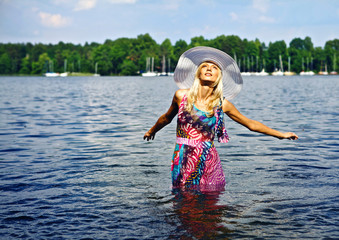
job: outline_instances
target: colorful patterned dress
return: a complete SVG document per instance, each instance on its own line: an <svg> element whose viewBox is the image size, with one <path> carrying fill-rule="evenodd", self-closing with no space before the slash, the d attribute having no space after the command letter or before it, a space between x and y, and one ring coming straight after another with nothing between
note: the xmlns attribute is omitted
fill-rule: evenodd
<svg viewBox="0 0 339 240"><path fill-rule="evenodd" d="M210 117L207 117L206 113L194 107L192 115L184 109L187 102L187 96L185 95L180 104L177 123L177 137L176 144L172 160L172 181L173 187L187 187L212 188L219 188L225 186L225 177L222 168L219 156L214 145L214 137L217 133L218 141L223 143L228 142L229 139L224 126L223 116L224 114L220 105L214 109L214 116Z"/></svg>

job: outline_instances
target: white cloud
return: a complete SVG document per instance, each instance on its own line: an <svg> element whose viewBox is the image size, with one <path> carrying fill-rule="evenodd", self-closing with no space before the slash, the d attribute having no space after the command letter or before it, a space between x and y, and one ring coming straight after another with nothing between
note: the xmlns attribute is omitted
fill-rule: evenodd
<svg viewBox="0 0 339 240"><path fill-rule="evenodd" d="M68 0L53 0L53 3L57 5L64 4L68 2Z"/></svg>
<svg viewBox="0 0 339 240"><path fill-rule="evenodd" d="M179 9L179 5L178 1L166 1L163 7L164 9L169 10L177 10Z"/></svg>
<svg viewBox="0 0 339 240"><path fill-rule="evenodd" d="M215 7L217 4L218 3L214 0L200 0L200 1L199 5L200 3L211 7L211 6Z"/></svg>
<svg viewBox="0 0 339 240"><path fill-rule="evenodd" d="M260 16L258 19L259 22L268 23L274 23L277 21L275 19L270 17L264 16Z"/></svg>
<svg viewBox="0 0 339 240"><path fill-rule="evenodd" d="M74 9L74 11L78 11L87 10L95 7L97 0L79 0L76 5Z"/></svg>
<svg viewBox="0 0 339 240"><path fill-rule="evenodd" d="M64 17L59 14L52 14L43 12L39 12L39 16L42 24L45 26L49 27L53 27L57 28L66 26L70 24L71 23L71 19L66 17Z"/></svg>
<svg viewBox="0 0 339 240"><path fill-rule="evenodd" d="M137 0L107 0L110 2L114 4L133 4L137 2Z"/></svg>
<svg viewBox="0 0 339 240"><path fill-rule="evenodd" d="M253 0L253 2L252 7L257 10L263 13L266 13L267 12L269 8L270 0Z"/></svg>
<svg viewBox="0 0 339 240"><path fill-rule="evenodd" d="M236 21L240 18L239 17L236 13L232 12L228 15L230 15L232 21Z"/></svg>

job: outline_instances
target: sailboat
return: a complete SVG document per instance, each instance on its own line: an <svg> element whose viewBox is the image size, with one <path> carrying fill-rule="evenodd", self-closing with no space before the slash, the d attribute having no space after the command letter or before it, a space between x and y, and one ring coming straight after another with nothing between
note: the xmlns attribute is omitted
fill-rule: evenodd
<svg viewBox="0 0 339 240"><path fill-rule="evenodd" d="M67 77L68 75L67 71L66 73L67 69L67 59L65 59L64 62L64 72L59 75L62 77Z"/></svg>
<svg viewBox="0 0 339 240"><path fill-rule="evenodd" d="M283 76L284 74L283 69L282 58L280 54L279 56L280 68L278 71L276 68L274 72L272 72L273 77L274 76Z"/></svg>
<svg viewBox="0 0 339 240"><path fill-rule="evenodd" d="M97 73L98 65L98 64L96 61L95 68L95 74L93 76L97 77L101 75Z"/></svg>
<svg viewBox="0 0 339 240"><path fill-rule="evenodd" d="M146 72L141 74L143 75L141 76L146 77L150 77L157 76L157 75L154 71L153 73L154 63L154 57L150 58L149 56L146 60ZM152 63L151 65L151 61L152 59Z"/></svg>
<svg viewBox="0 0 339 240"><path fill-rule="evenodd" d="M168 75L166 71L166 62L165 57L163 54L162 63L162 73L159 74L159 76L167 76Z"/></svg>
<svg viewBox="0 0 339 240"><path fill-rule="evenodd" d="M330 75L337 75L336 68L336 54L334 54L333 63L333 69L330 73Z"/></svg>
<svg viewBox="0 0 339 240"><path fill-rule="evenodd" d="M307 71L304 71L304 58L302 58L302 72L301 70L300 75L306 75L311 76L316 74L311 70L309 70L309 58L307 58ZM311 68L314 68L312 67L313 65L313 60L311 57Z"/></svg>
<svg viewBox="0 0 339 240"><path fill-rule="evenodd" d="M322 66L321 69L318 73L320 75L328 75L327 66L326 62L325 65L325 69L326 70L322 71Z"/></svg>
<svg viewBox="0 0 339 240"><path fill-rule="evenodd" d="M250 76L251 74L249 71L250 66L249 65L249 60L250 62L249 57L247 57L247 72L241 72L241 75L244 76ZM243 58L244 66L244 70L246 65L246 60L244 59Z"/></svg>
<svg viewBox="0 0 339 240"><path fill-rule="evenodd" d="M284 72L285 77L286 76L290 76L295 75L295 73L290 71L290 59L291 59L289 55L288 60L288 71Z"/></svg>
<svg viewBox="0 0 339 240"><path fill-rule="evenodd" d="M270 75L265 71L264 67L261 72L256 72L256 76L265 76Z"/></svg>
<svg viewBox="0 0 339 240"><path fill-rule="evenodd" d="M261 72L257 72L256 71L255 76L265 76L269 75L265 70L265 59L263 59L263 67Z"/></svg>
<svg viewBox="0 0 339 240"><path fill-rule="evenodd" d="M168 58L168 76L173 76L174 74L175 73L171 72L171 60L172 59Z"/></svg>
<svg viewBox="0 0 339 240"><path fill-rule="evenodd" d="M49 66L49 71L45 73L45 76L48 77L56 77L61 75L59 73L55 73L54 70L54 66L53 61L49 61L49 65L48 68Z"/></svg>

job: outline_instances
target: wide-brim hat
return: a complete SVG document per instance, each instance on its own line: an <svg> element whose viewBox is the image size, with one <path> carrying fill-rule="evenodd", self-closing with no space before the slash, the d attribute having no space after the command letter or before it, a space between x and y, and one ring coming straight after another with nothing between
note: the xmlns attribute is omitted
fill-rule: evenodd
<svg viewBox="0 0 339 240"><path fill-rule="evenodd" d="M227 100L232 99L238 95L242 88L243 80L239 69L235 61L229 55L222 51L211 47L199 46L190 49L183 53L180 57L178 63L174 72L174 80L177 85L180 89L186 89L190 88L193 84L195 77L196 72L200 64L206 61L210 61L218 65L221 70L222 74L223 88L223 95Z"/></svg>

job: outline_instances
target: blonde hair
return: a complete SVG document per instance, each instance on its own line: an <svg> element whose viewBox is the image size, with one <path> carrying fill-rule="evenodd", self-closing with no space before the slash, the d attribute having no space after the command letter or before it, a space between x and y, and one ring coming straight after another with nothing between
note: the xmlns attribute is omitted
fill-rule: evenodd
<svg viewBox="0 0 339 240"><path fill-rule="evenodd" d="M211 95L206 109L207 113L207 116L210 117L214 115L214 108L219 105L220 99L223 99L223 90L222 73L220 68L218 66L219 72L219 74L217 79L213 87L214 88ZM194 82L187 95L187 104L185 108L188 112L192 112L194 102L196 102L199 89L200 85L200 75L202 67L205 62L204 62L199 65L199 66L196 72Z"/></svg>

